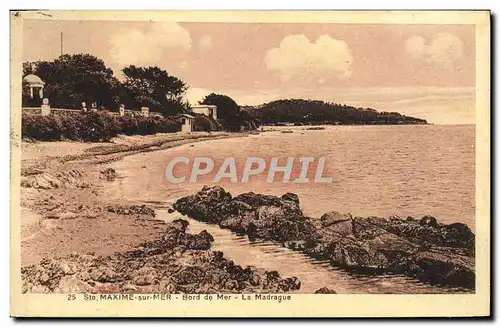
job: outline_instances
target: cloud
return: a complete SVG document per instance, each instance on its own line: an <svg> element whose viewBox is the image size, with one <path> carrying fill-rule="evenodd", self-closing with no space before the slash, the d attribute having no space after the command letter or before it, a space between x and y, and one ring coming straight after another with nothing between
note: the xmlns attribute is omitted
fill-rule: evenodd
<svg viewBox="0 0 500 327"><path fill-rule="evenodd" d="M210 50L212 47L212 39L210 35L205 35L201 37L198 43L198 46L200 50Z"/></svg>
<svg viewBox="0 0 500 327"><path fill-rule="evenodd" d="M304 35L289 35L282 40L278 48L273 48L268 51L265 57L266 66L268 70L279 72L283 80L290 80L291 78L302 77L312 78L318 82L325 82L326 78L333 76L339 79L348 79L351 75L351 66L353 61L352 52L345 41L334 39L327 35L322 35L312 42Z"/></svg>
<svg viewBox="0 0 500 327"><path fill-rule="evenodd" d="M189 50L192 44L190 33L180 25L176 23L164 22L160 23L153 23L152 27L147 31L143 31L136 29L123 29L111 35L109 39L111 46L110 55L115 62L123 66L132 65L157 65L164 51L173 50Z"/></svg>
<svg viewBox="0 0 500 327"><path fill-rule="evenodd" d="M406 42L406 50L414 59L423 61L424 63L431 64L439 64L445 66L449 66L462 56L463 50L463 44L460 38L450 33L439 33L429 40L421 36L411 36Z"/></svg>

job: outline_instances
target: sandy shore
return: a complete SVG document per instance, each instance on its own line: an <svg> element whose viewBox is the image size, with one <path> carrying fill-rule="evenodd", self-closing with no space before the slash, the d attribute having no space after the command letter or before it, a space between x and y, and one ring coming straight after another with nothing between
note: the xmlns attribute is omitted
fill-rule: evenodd
<svg viewBox="0 0 500 327"><path fill-rule="evenodd" d="M74 253L93 253L103 256L132 249L142 242L150 241L159 236L163 229L159 221L139 215L132 215L126 211L116 209L128 202L126 198L108 198L103 192L109 179L115 178L114 173L107 164L135 154L166 149L185 144L223 138L244 137L245 134L221 133L161 134L146 136L119 136L109 143L52 142L22 143L21 204L21 261L23 266L37 262L45 257L65 256ZM143 203L133 203L139 206Z"/></svg>

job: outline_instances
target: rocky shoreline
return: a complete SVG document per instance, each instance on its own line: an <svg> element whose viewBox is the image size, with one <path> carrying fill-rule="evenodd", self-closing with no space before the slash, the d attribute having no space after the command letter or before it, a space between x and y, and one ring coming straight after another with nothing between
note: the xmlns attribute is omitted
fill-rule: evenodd
<svg viewBox="0 0 500 327"><path fill-rule="evenodd" d="M268 271L249 266L244 268L225 258L222 252L209 250L214 239L206 230L194 235L186 231L189 222L179 219L165 225L164 235L153 241L143 243L135 250L103 257L90 254L77 254L56 258L46 258L37 264L26 266L21 269L22 277L22 293L29 293L186 293L190 294L203 293L283 293L300 289L300 281L294 277L282 278L277 271Z"/></svg>
<svg viewBox="0 0 500 327"><path fill-rule="evenodd" d="M239 234L247 235L250 240L263 240L276 242L288 248L302 252L314 258L328 260L333 266L373 275L388 273L403 274L427 283L462 287L474 290L475 284L475 252L475 236L468 226L461 223L441 224L433 216L425 216L420 219L393 217L387 219L378 217L354 217L334 211L325 214L319 219L312 219L303 215L298 196L292 193L287 193L280 197L250 193L241 194L234 197L219 186L205 187L194 195L181 198L174 203L175 210L196 220L215 224Z"/></svg>

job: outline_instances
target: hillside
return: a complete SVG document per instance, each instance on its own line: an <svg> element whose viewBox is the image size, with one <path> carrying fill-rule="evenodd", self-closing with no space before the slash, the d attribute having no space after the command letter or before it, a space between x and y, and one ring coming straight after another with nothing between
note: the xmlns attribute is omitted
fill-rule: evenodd
<svg viewBox="0 0 500 327"><path fill-rule="evenodd" d="M380 112L374 109L368 108L358 108L342 104L331 103L315 100L293 99L286 99L269 102L258 106L243 106L241 109L245 111L262 125L270 124L283 123L320 124L361 125L396 124L427 124L427 120L403 115L396 112Z"/></svg>

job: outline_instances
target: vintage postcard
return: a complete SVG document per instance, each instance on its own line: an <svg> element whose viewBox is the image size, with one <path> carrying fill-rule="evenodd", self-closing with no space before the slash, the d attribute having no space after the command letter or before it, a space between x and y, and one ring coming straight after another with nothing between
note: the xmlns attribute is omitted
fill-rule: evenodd
<svg viewBox="0 0 500 327"><path fill-rule="evenodd" d="M490 11L11 11L11 316L19 317L489 317L490 313Z"/></svg>

